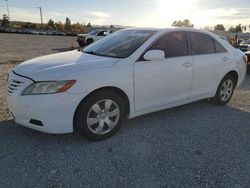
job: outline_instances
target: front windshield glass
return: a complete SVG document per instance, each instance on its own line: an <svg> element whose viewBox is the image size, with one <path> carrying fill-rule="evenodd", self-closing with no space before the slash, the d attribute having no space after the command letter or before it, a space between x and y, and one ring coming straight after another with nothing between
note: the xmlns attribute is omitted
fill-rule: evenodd
<svg viewBox="0 0 250 188"><path fill-rule="evenodd" d="M123 30L114 33L90 45L82 50L85 53L102 56L118 58L124 58L128 57L134 52L146 41L154 34L156 33L156 31L148 30Z"/></svg>

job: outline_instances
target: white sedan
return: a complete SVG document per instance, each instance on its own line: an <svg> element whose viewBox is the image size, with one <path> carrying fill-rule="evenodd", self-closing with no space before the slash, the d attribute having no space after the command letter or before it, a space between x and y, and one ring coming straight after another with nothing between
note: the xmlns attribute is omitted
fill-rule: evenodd
<svg viewBox="0 0 250 188"><path fill-rule="evenodd" d="M130 118L207 98L212 98L218 105L225 105L233 95L234 89L242 83L246 73L247 58L242 52L234 48L220 37L208 32L199 30L182 28L172 28L168 29L130 29L122 30L112 34L81 50L67 52L44 56L27 61L19 65L10 72L6 87L7 101L10 111L16 123L32 129L48 133L58 134L63 133L71 133L75 128L87 138L93 140L100 140L110 137L119 129L124 118Z"/></svg>

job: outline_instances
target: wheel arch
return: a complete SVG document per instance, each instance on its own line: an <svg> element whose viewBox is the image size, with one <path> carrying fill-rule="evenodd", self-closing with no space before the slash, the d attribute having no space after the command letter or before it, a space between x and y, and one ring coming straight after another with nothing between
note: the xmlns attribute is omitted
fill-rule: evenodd
<svg viewBox="0 0 250 188"><path fill-rule="evenodd" d="M239 77L239 73L235 70L231 69L233 70L227 70L225 73L221 74L221 75L216 86L215 90L214 90L212 95L214 96L216 93L219 86L221 82L224 78L225 77L228 75L232 75L235 79L235 85L236 83L235 87L239 86L238 85Z"/></svg>
<svg viewBox="0 0 250 188"><path fill-rule="evenodd" d="M80 105L83 103L84 103L84 101L88 100L89 97L95 93L103 91L111 91L119 95L125 102L125 106L126 118L128 118L130 114L130 103L128 95L121 89L117 87L111 86L107 86L103 87L96 89L91 92L81 100L79 104L78 104L76 109L74 113L73 121L73 125L75 129L75 124L76 114L78 110Z"/></svg>
<svg viewBox="0 0 250 188"><path fill-rule="evenodd" d="M226 74L225 75L222 79L228 75L231 75L234 79L236 85L234 86L236 87L238 85L239 75L237 71L233 70L230 71Z"/></svg>

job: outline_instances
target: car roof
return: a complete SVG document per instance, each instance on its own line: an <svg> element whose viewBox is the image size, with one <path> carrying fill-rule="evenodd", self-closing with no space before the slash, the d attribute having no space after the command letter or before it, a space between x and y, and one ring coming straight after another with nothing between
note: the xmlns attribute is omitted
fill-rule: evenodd
<svg viewBox="0 0 250 188"><path fill-rule="evenodd" d="M145 27L135 27L133 28L129 28L125 30L137 30L152 31L159 32L163 33L171 31L183 31L198 32L207 34L215 36L218 36L206 30L202 29L189 28L185 27L177 27L161 28Z"/></svg>
<svg viewBox="0 0 250 188"><path fill-rule="evenodd" d="M172 31L183 31L196 32L206 34L210 36L218 41L228 50L232 50L233 48L228 42L221 38L217 35L213 33L203 29L188 28L184 27L177 27L161 28L151 28L145 27L147 28L129 28L124 30L137 30L150 31L154 31L159 35Z"/></svg>

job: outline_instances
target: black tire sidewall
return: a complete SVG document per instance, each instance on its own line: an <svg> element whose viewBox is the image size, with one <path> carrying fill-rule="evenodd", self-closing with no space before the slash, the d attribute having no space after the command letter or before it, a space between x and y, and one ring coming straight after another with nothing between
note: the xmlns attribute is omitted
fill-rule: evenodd
<svg viewBox="0 0 250 188"><path fill-rule="evenodd" d="M113 92L107 91L101 91L103 92L99 92L95 93L85 100L82 101L79 106L76 112L75 125L77 130L81 132L85 138L86 138L90 140L95 141L106 139L108 138L117 132L120 128L125 116L125 106L124 102L120 96ZM108 99L112 100L116 102L119 108L120 112L120 116L117 124L113 130L112 130L106 134L102 135L97 135L90 131L87 125L87 115L89 111L90 108L97 102L104 99Z"/></svg>

